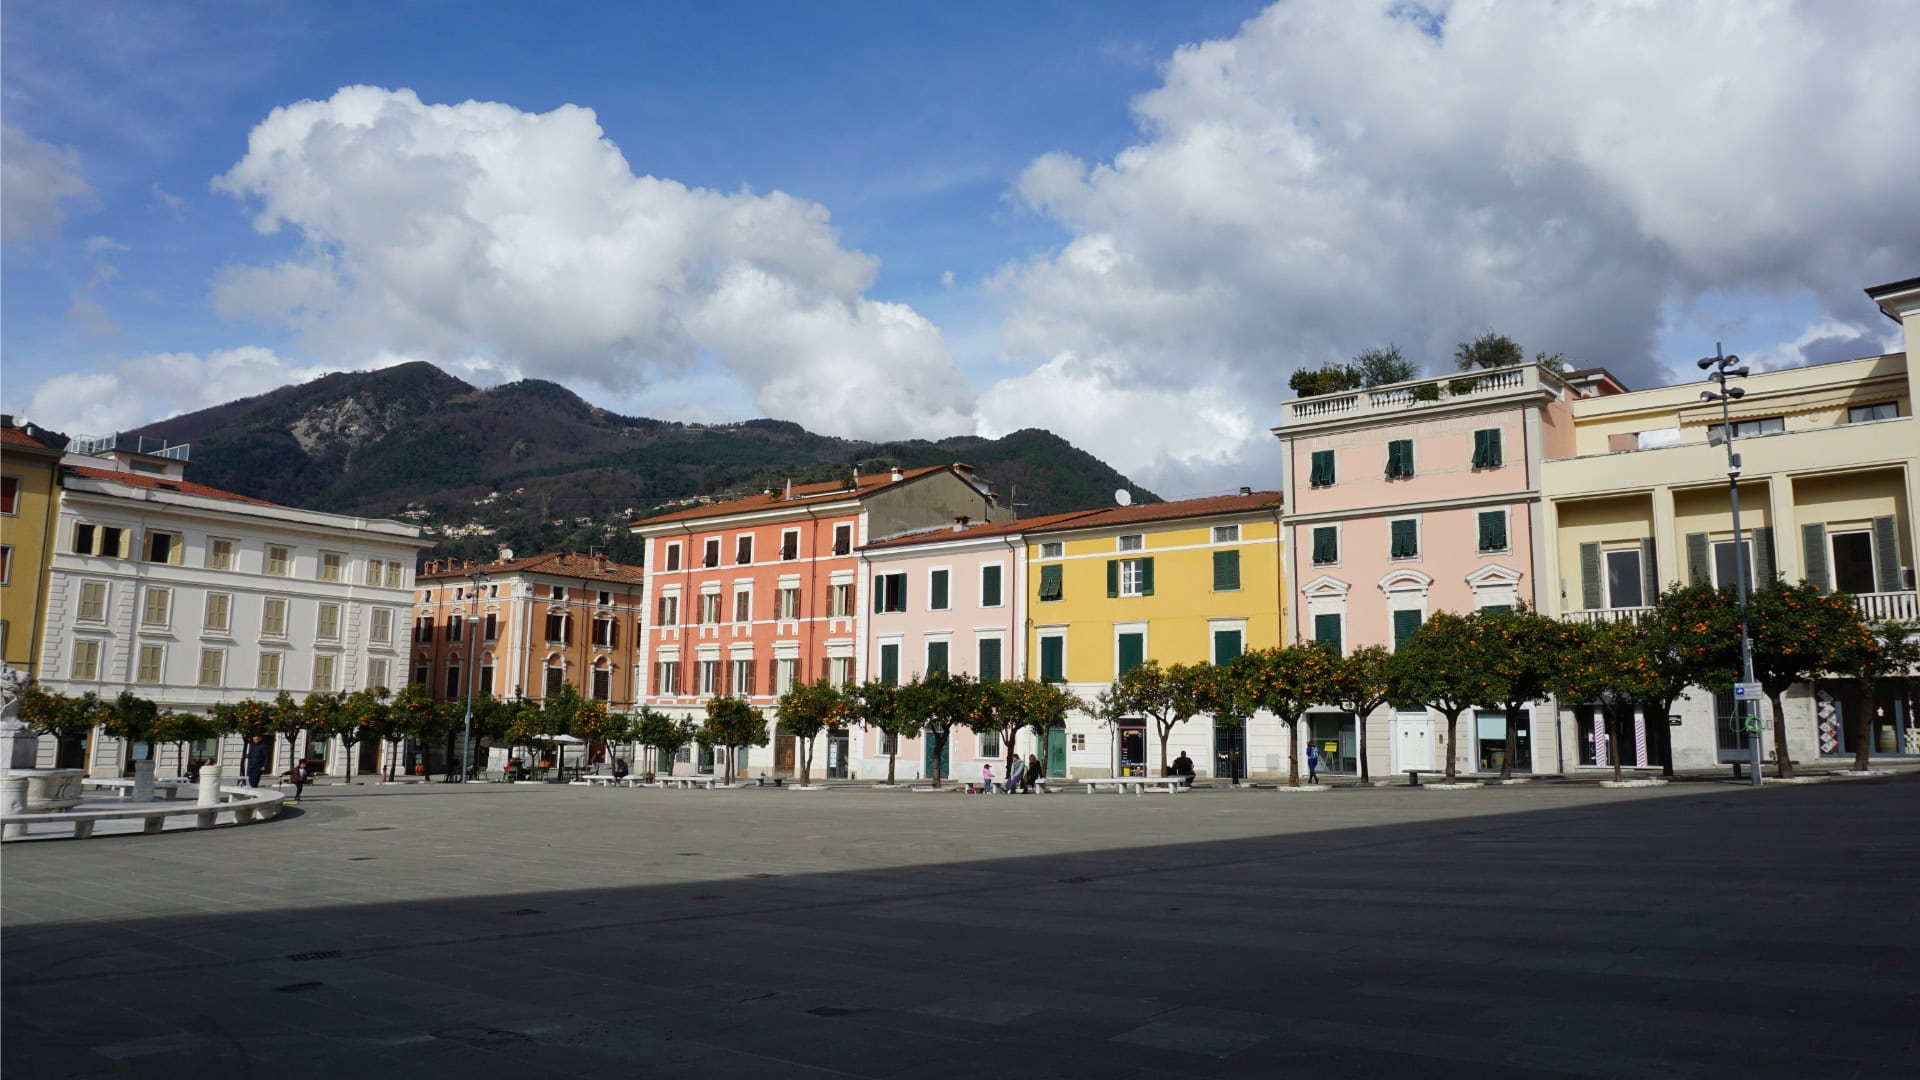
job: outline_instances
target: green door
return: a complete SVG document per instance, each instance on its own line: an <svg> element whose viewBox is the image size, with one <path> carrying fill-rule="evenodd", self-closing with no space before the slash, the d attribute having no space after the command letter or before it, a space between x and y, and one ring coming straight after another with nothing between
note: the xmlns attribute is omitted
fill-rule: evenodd
<svg viewBox="0 0 1920 1080"><path fill-rule="evenodd" d="M1046 744L1046 775L1051 778L1066 778L1068 774L1067 769L1067 733L1065 727L1055 727L1048 730Z"/></svg>
<svg viewBox="0 0 1920 1080"><path fill-rule="evenodd" d="M931 734L922 735L923 750L923 775L931 779L935 774L936 756L934 752L936 737ZM940 740L942 752L939 764L939 775L943 778L951 778L951 747L952 737L950 732L944 739Z"/></svg>

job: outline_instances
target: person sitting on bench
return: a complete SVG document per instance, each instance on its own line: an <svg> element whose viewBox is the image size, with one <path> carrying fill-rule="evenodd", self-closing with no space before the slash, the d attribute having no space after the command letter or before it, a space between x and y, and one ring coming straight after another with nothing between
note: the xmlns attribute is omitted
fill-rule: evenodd
<svg viewBox="0 0 1920 1080"><path fill-rule="evenodd" d="M1191 787L1194 781L1195 774L1192 761L1186 752L1182 751L1177 759L1171 763L1169 770L1172 775L1181 778L1184 786Z"/></svg>

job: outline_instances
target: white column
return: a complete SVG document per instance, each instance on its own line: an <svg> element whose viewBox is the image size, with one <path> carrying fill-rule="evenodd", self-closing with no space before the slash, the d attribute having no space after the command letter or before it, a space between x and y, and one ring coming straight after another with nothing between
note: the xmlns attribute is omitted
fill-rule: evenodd
<svg viewBox="0 0 1920 1080"><path fill-rule="evenodd" d="M201 808L197 816L198 828L210 828L215 824L219 807L223 801L221 789L223 770L219 764L209 764L201 766L197 791L197 806Z"/></svg>
<svg viewBox="0 0 1920 1080"><path fill-rule="evenodd" d="M1799 526L1794 508L1793 487L1790 477L1782 474L1768 476L1769 502L1769 523L1773 528L1775 570L1789 582L1798 582L1804 579L1805 573ZM1756 580L1756 586L1765 584Z"/></svg>

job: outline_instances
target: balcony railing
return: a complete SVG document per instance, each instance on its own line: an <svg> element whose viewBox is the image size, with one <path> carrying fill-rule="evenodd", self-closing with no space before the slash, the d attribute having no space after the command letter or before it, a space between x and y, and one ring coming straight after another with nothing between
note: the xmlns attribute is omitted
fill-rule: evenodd
<svg viewBox="0 0 1920 1080"><path fill-rule="evenodd" d="M1655 610L1649 606L1574 610L1566 612L1562 616L1565 621L1576 622L1613 622L1634 621L1645 617Z"/></svg>
<svg viewBox="0 0 1920 1080"><path fill-rule="evenodd" d="M1329 394L1299 399L1288 403L1286 415L1290 423L1308 423L1434 407L1446 402L1530 393L1561 394L1563 385L1559 377L1535 363L1511 368L1463 373L1413 381L1372 389Z"/></svg>
<svg viewBox="0 0 1920 1080"><path fill-rule="evenodd" d="M1882 622L1892 620L1908 622L1914 621L1920 612L1920 594L1913 591L1870 593L1856 594L1855 600L1864 618L1871 622Z"/></svg>

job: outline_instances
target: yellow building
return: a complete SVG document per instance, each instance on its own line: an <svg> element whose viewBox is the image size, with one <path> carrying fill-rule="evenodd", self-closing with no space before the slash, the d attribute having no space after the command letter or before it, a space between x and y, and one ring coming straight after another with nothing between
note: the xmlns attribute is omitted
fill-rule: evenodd
<svg viewBox="0 0 1920 1080"><path fill-rule="evenodd" d="M47 571L58 514L56 473L61 451L43 442L43 433L29 426L17 426L11 416L0 419L0 651L7 666L37 678L46 607Z"/></svg>
<svg viewBox="0 0 1920 1080"><path fill-rule="evenodd" d="M1245 650L1282 645L1282 564L1279 526L1281 494L1268 491L1099 511L1024 533L1029 669L1088 700L1131 666L1152 658L1165 665L1227 662ZM1139 723L1104 729L1090 717L1076 716L1069 724L1068 768L1076 775L1105 775L1147 764L1151 744L1157 772L1157 743ZM1201 775L1217 774L1223 761L1265 763L1263 732L1227 734L1201 719L1175 730L1168 753L1188 752Z"/></svg>
<svg viewBox="0 0 1920 1080"><path fill-rule="evenodd" d="M1920 502L1920 420L1914 417L1917 375L1910 361L1920 343L1920 278L1867 291L1885 315L1902 324L1907 352L1754 374L1730 381L1745 394L1731 405L1727 431L1719 402L1702 400L1705 381L1632 392L1597 394L1574 402L1571 442L1543 462L1540 485L1549 541L1539 592L1541 610L1570 619L1624 619L1652 604L1660 589L1678 583L1735 584L1741 562L1733 531L1726 438L1739 456L1738 484L1748 584L1782 577L1852 594L1868 620L1915 619L1916 502ZM1874 703L1862 700L1858 688L1833 679L1795 689L1789 699L1789 752L1797 762L1850 754L1858 738L1868 737L1875 753L1920 754L1920 734L1907 699L1891 683ZM1745 758L1726 719L1733 707L1702 694L1686 705L1672 731L1677 766L1689 767ZM1606 764L1588 713L1573 707L1561 735L1568 769ZM1628 764L1651 764L1645 718L1623 746Z"/></svg>

